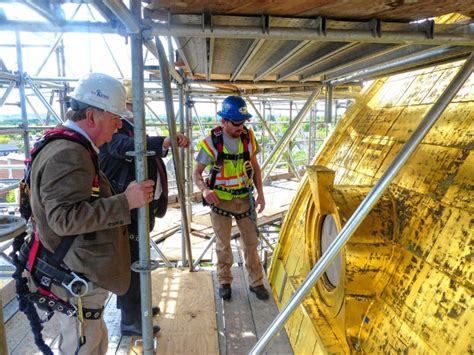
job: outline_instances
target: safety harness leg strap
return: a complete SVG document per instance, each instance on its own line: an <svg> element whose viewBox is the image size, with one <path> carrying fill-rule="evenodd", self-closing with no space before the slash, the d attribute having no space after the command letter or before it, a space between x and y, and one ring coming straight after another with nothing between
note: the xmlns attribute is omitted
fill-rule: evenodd
<svg viewBox="0 0 474 355"><path fill-rule="evenodd" d="M52 297L45 295L40 294L38 291L34 293L29 293L26 298L31 302L37 304L40 309L47 311L57 311L61 313L65 314L70 317L76 314L76 310L71 304L64 302L58 298Z"/></svg>
<svg viewBox="0 0 474 355"><path fill-rule="evenodd" d="M232 216L237 220L239 220L251 216L253 212L253 209L251 208L248 210L242 213L235 213L219 208L214 205L211 205L211 209L214 213L227 217L231 218Z"/></svg>

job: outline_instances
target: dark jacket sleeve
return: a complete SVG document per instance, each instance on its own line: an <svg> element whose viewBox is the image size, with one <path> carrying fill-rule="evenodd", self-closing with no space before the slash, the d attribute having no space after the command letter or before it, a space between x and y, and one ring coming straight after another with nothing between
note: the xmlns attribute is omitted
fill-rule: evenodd
<svg viewBox="0 0 474 355"><path fill-rule="evenodd" d="M161 136L155 136L153 137L147 137L147 149L151 151L154 151L157 156L160 157L164 157L168 154L168 150L163 150L163 144L165 137Z"/></svg>
<svg viewBox="0 0 474 355"><path fill-rule="evenodd" d="M114 134L112 140L104 146L105 150L109 154L114 158L119 159L130 159L131 157L126 155L127 152L134 150L134 141L133 137L129 137L126 133L119 130L119 131Z"/></svg>
<svg viewBox="0 0 474 355"><path fill-rule="evenodd" d="M112 141L105 145L105 148L108 154L117 159L125 159L130 158L126 153L134 150L134 138L129 136L125 132L119 131L113 135ZM147 137L147 150L154 151L156 155L161 157L166 156L167 150L163 151L163 144L165 137L159 136L152 137Z"/></svg>

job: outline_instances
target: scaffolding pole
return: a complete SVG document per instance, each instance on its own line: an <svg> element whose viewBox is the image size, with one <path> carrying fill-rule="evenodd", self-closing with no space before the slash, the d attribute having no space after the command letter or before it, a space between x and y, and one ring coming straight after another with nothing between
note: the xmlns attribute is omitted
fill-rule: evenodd
<svg viewBox="0 0 474 355"><path fill-rule="evenodd" d="M325 102L325 121L327 125L331 125L332 124L333 102L333 86L329 83L325 85L326 89Z"/></svg>
<svg viewBox="0 0 474 355"><path fill-rule="evenodd" d="M261 354L267 345L283 326L289 317L301 302L334 260L352 235L357 229L388 187L395 177L415 151L423 139L449 104L452 99L472 73L474 60L474 54L471 54L457 74L435 104L433 105L402 149L395 158L392 163L346 223L330 246L314 266L304 281L250 352L251 355Z"/></svg>
<svg viewBox="0 0 474 355"><path fill-rule="evenodd" d="M185 236L187 255L188 259L189 271L193 271L192 253L190 237L190 230L185 202L184 179L183 172L180 168L181 166L179 156L177 137L176 124L173 103L173 98L172 94L170 76L168 68L169 64L167 60L165 51L159 37L155 38L157 52L160 66L160 72L165 101L168 125L171 139L173 156L177 185L178 194L182 219L182 232Z"/></svg>
<svg viewBox="0 0 474 355"><path fill-rule="evenodd" d="M279 142L278 141L265 120L263 118L259 111L256 107L253 102L249 96L245 96L246 99L250 104L256 113L264 129L268 132L270 137L273 141L275 143ZM288 152L288 156L286 158L288 162L289 167L294 174L299 180L300 178L296 164L290 152ZM262 134L263 136L263 132L262 130ZM263 147L263 143L262 141L262 145Z"/></svg>
<svg viewBox="0 0 474 355"><path fill-rule="evenodd" d="M63 121L62 120L57 114L46 99L42 94L39 89L35 82L33 82L29 76L25 75L23 78L30 86L31 88L51 115L56 119L58 123L62 123Z"/></svg>
<svg viewBox="0 0 474 355"><path fill-rule="evenodd" d="M16 37L16 47L18 67L18 84L20 96L20 104L23 129L24 149L25 154L25 158L30 158L30 146L28 128L28 120L26 106L25 80L23 69L23 59L22 55L20 33L15 31Z"/></svg>
<svg viewBox="0 0 474 355"><path fill-rule="evenodd" d="M146 355L150 355L155 354L155 344L153 331L151 271L159 265L156 261L150 261L149 211L149 206L147 204L137 210L138 224L139 246L139 260L132 264L132 271L140 273L141 314L142 326L143 352ZM141 182L145 180L147 176L147 161L146 132L144 112L144 94L143 89L144 85L143 70L143 46L142 33L139 31L132 31L131 38L132 82L134 125L134 141L135 173L137 182ZM141 2L137 0L130 1L132 21L128 16L128 22L139 21L141 18Z"/></svg>
<svg viewBox="0 0 474 355"><path fill-rule="evenodd" d="M379 36L374 36L373 30L360 30L352 28L346 28L354 23L350 21L339 21L340 27L339 29L328 28L324 31L317 31L313 28L270 27L264 32L260 26L229 26L223 25L203 26L200 24L154 23L150 32L154 35L165 36L204 38L219 38L244 39L292 40L299 41L350 42L375 43L402 43L437 45L447 44L454 45L474 45L474 40L471 35L464 33L434 33L432 37L428 38L425 31L420 30L416 31L416 24L412 24L414 31L381 31ZM219 22L225 21L225 17L219 16L223 19ZM381 22L382 29L385 22Z"/></svg>
<svg viewBox="0 0 474 355"><path fill-rule="evenodd" d="M396 58L392 60L360 69L350 73L345 73L339 77L334 77L327 80L329 82L334 86L348 83L367 78L386 74L388 72L392 72L396 70L399 70L404 67L417 64L427 60L433 60L438 57L461 55L468 56L471 49L468 47L444 46L437 47L428 49L405 56L400 58Z"/></svg>
<svg viewBox="0 0 474 355"><path fill-rule="evenodd" d="M294 120L278 143L277 143L272 151L265 161L262 165L262 169L265 173L263 179L264 182L269 176L271 172L274 168L278 162L284 151L289 142L297 132L297 131L303 120L306 114L318 97L321 91L321 88L316 88L312 93ZM275 159L270 167L269 165L273 158ZM267 170L266 168L269 166Z"/></svg>
<svg viewBox="0 0 474 355"><path fill-rule="evenodd" d="M189 223L192 223L192 208L193 186L192 176L193 172L193 164L192 157L193 159L192 148L192 143L190 148L185 150L185 156L186 162L185 166L186 172L186 200L187 214L189 217ZM192 112L189 108L187 104L191 99L189 95L186 90L185 101L186 99L186 108L183 112L185 113L185 131L187 136L190 140L190 142L193 142Z"/></svg>
<svg viewBox="0 0 474 355"><path fill-rule="evenodd" d="M11 81L9 85L5 91L3 95L0 99L0 107L2 107L13 89L15 88L16 84L14 81Z"/></svg>
<svg viewBox="0 0 474 355"><path fill-rule="evenodd" d="M185 118L184 107L184 91L183 84L178 84L178 105L179 111L180 131L183 132L184 122ZM186 240L185 233L181 233L181 264L183 267L187 265L186 256ZM182 148L180 151L180 161L184 163L185 157L185 152ZM186 208L188 203L188 196L186 196ZM170 44L171 39L168 38L168 47ZM189 211L187 211L189 217ZM169 47L168 50L169 52Z"/></svg>

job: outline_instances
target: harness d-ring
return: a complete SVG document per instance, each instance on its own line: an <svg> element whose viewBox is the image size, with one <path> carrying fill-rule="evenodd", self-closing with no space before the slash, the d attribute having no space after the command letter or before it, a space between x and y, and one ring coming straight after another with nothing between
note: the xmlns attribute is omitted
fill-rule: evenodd
<svg viewBox="0 0 474 355"><path fill-rule="evenodd" d="M86 280L80 277L75 273L71 271L71 274L74 278L68 284L62 283L62 287L63 286L75 297L81 297L88 293L88 284Z"/></svg>

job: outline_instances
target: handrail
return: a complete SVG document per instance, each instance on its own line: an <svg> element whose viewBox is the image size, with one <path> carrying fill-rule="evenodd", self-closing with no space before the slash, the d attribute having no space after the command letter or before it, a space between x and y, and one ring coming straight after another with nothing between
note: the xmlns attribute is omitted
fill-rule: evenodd
<svg viewBox="0 0 474 355"><path fill-rule="evenodd" d="M10 191L15 189L19 187L19 182L15 182L17 183L10 184L6 186L0 187L0 193L2 193Z"/></svg>
<svg viewBox="0 0 474 355"><path fill-rule="evenodd" d="M431 108L412 135L398 154L390 166L359 206L344 226L338 235L312 269L302 284L249 353L251 355L261 354L267 345L284 325L286 321L310 290L332 263L352 235L357 229L367 215L380 198L391 182L414 152L428 132L470 75L473 69L474 57L474 53L472 53L435 104Z"/></svg>

